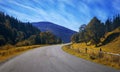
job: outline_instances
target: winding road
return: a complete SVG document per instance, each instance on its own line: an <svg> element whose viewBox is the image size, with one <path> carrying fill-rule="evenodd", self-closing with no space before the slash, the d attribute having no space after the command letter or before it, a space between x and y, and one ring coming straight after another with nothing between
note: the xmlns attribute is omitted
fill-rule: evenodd
<svg viewBox="0 0 120 72"><path fill-rule="evenodd" d="M69 54L65 53L61 48L64 44L60 44L62 45L55 45L47 46L39 48L34 49L26 52L14 58L13 58L1 65L0 66L0 72L120 72L120 70L116 70L112 68L101 65L88 61L84 60L85 59L78 58Z"/></svg>

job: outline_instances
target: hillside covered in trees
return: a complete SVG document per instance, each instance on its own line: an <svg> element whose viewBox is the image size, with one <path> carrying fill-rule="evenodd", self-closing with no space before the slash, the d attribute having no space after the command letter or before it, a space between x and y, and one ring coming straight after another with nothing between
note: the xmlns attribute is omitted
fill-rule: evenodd
<svg viewBox="0 0 120 72"><path fill-rule="evenodd" d="M69 43L72 35L76 33L78 33L74 31L65 27L55 24L51 22L35 22L33 23L32 24L32 25L40 29L42 31L40 32L50 31L51 32L58 37L61 38L64 43Z"/></svg>
<svg viewBox="0 0 120 72"><path fill-rule="evenodd" d="M117 28L120 29L120 15L115 15L113 19L108 19L104 22L106 23L102 23L97 17L94 17L87 25L85 24L81 25L79 29L79 32L75 34L71 37L71 41L74 43L80 43L85 42L87 46L88 45L95 45L96 47L107 44L108 43L113 40L117 37L120 36L120 31L116 33L112 33L114 34L108 36L107 34L113 31Z"/></svg>
<svg viewBox="0 0 120 72"><path fill-rule="evenodd" d="M3 13L4 12L0 12L0 46L7 44L18 45L16 46L26 45L41 44L53 44L60 43L62 42L60 38L56 37L55 35L48 31L46 32L41 32L38 28L34 27L31 23L27 22L29 23L25 23L20 21L15 18Z"/></svg>

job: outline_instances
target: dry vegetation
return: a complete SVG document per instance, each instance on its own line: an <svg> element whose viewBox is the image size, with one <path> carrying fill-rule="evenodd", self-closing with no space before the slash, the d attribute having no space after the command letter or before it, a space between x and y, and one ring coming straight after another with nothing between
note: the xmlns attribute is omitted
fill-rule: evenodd
<svg viewBox="0 0 120 72"><path fill-rule="evenodd" d="M92 61L98 63L103 64L107 66L114 67L112 68L120 69L120 56L113 55L111 54L107 54L99 51L101 50L98 48L93 47L95 46L87 46L83 44L73 44L71 45L67 45L63 47L63 50L66 52L81 58ZM87 53L86 50L86 46L87 48Z"/></svg>
<svg viewBox="0 0 120 72"><path fill-rule="evenodd" d="M81 25L79 29L79 32L75 34L71 37L71 40L72 44L70 45L64 46L63 49L65 51L76 56L89 60L109 66L119 69L120 69L120 16L116 16L116 19L114 16L113 20L109 20L109 18L103 25L100 20L95 17L86 25L86 24Z"/></svg>
<svg viewBox="0 0 120 72"><path fill-rule="evenodd" d="M84 43L74 43L70 45L65 46L64 45L63 50L73 55L77 56L81 58L83 58L87 60L88 60L102 64L118 69L120 69L120 35L118 36L108 43L104 45L97 47L94 46L96 45L87 45ZM107 36L109 36L116 33L120 33L120 28L117 28L117 29L113 31L106 34L104 39L101 40L104 41L109 37ZM103 52L100 52L100 48L102 51ZM87 47L87 51L86 49Z"/></svg>
<svg viewBox="0 0 120 72"><path fill-rule="evenodd" d="M15 47L14 46L7 44L9 45L6 45L2 47L0 47L0 62L2 62L10 58L20 54L28 50L32 49L43 46L45 45L35 45L29 46Z"/></svg>

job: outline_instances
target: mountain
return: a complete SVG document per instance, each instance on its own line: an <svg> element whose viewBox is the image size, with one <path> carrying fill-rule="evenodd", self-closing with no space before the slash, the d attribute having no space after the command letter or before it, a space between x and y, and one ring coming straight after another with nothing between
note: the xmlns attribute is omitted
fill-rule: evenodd
<svg viewBox="0 0 120 72"><path fill-rule="evenodd" d="M32 25L39 28L42 32L47 31L49 31L56 35L56 36L60 38L66 43L70 42L71 36L75 33L77 32L74 31L69 29L62 26L60 26L50 22L33 22Z"/></svg>
<svg viewBox="0 0 120 72"><path fill-rule="evenodd" d="M11 44L9 45L22 46L30 45L41 44L55 44L62 43L62 41L59 37L55 36L53 33L46 31L48 32L41 32L40 29L39 29L31 24L32 23L27 22L29 23L22 22L18 20L15 18L3 13L4 12L0 12L0 46L8 45Z"/></svg>

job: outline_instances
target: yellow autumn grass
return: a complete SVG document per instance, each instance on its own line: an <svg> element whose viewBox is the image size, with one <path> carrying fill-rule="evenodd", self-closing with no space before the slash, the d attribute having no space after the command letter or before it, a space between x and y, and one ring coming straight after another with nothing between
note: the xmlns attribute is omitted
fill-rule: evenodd
<svg viewBox="0 0 120 72"><path fill-rule="evenodd" d="M98 47L92 46L94 45L88 46L87 47L85 43L76 43L69 45L63 46L63 48L62 49L66 52L70 54L74 55L81 58L92 61L98 63L108 66L118 69L120 69L120 56L112 56L108 54L103 54L103 57L101 58L98 57L99 55L100 48L102 48L102 51L107 52L111 52L118 53L119 55L120 51L119 52L120 48L119 50L120 47L118 46L117 45L120 45L118 44L119 42L120 41L116 41L116 42L113 43L115 44L111 44L111 43L104 46ZM113 47L111 46L115 45L117 46L114 47L114 49L112 49ZM85 52L85 48L87 48L87 53Z"/></svg>
<svg viewBox="0 0 120 72"><path fill-rule="evenodd" d="M118 36L116 36L116 38L108 43L99 47L95 47L95 45L89 45L89 46L84 43L74 43L69 45L63 46L63 47L62 49L67 52L78 57L83 58L87 60L88 60L98 63L102 64L118 69L120 69L120 41L120 35ZM112 31L107 33L104 38L101 38L101 42L104 42L107 38L108 37L114 34L120 34L120 27L118 27L118 28ZM102 52L100 52L100 49L102 49ZM87 54L86 51L86 47L87 49ZM119 54L119 55L114 55L117 54ZM114 53L115 53L115 54L111 54Z"/></svg>
<svg viewBox="0 0 120 72"><path fill-rule="evenodd" d="M6 45L3 47L1 47L0 52L0 62L2 62L13 57L22 53L31 49L37 48L42 46L46 46L44 45L35 45L29 46L15 47L10 45Z"/></svg>

